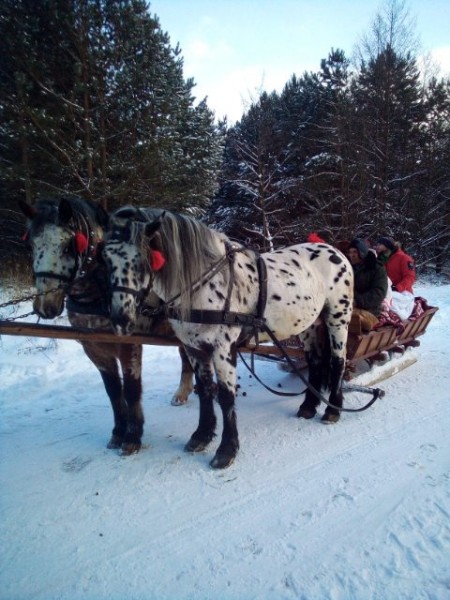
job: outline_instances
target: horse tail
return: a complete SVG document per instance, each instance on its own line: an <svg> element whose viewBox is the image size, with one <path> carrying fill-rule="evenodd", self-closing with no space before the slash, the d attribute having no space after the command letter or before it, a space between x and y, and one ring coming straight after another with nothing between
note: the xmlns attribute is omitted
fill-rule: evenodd
<svg viewBox="0 0 450 600"><path fill-rule="evenodd" d="M325 390L330 390L332 383L331 344L329 332L327 326L323 323L319 331L319 336L321 351L321 376L322 388Z"/></svg>

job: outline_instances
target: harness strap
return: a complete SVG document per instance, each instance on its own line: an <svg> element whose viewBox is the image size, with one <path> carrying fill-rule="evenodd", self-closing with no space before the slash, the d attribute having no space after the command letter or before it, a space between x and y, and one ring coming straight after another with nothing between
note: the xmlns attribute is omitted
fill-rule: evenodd
<svg viewBox="0 0 450 600"><path fill-rule="evenodd" d="M259 253L257 255L257 264L259 280L259 294L258 299L257 314L259 319L263 320L265 312L267 301L267 268L265 262Z"/></svg>
<svg viewBox="0 0 450 600"><path fill-rule="evenodd" d="M35 278L39 277L51 279L54 279L68 283L72 283L72 278L65 275L46 271L39 271L34 273Z"/></svg>
<svg viewBox="0 0 450 600"><path fill-rule="evenodd" d="M307 387L316 397L319 400L331 408L344 412L362 412L371 406L376 400L384 395L383 391L379 388L367 388L368 393L372 394L371 400L364 406L356 409L350 408L339 407L332 404L327 400L324 397L308 380L297 367L274 334L265 323L263 323L262 330L270 337L272 341L281 352L293 370L300 378ZM355 391L363 391L362 385L359 390L355 388ZM347 386L347 390L351 391L351 386Z"/></svg>
<svg viewBox="0 0 450 600"><path fill-rule="evenodd" d="M102 300L87 302L83 302L71 296L69 296L66 301L66 310L72 313L100 316L108 318L110 317L110 311L108 307L104 304Z"/></svg>
<svg viewBox="0 0 450 600"><path fill-rule="evenodd" d="M135 297L144 297L144 292L145 294L146 290L139 290L125 286L112 286L111 289L112 292L123 292L127 294L129 294Z"/></svg>
<svg viewBox="0 0 450 600"><path fill-rule="evenodd" d="M333 405L321 397L322 401L331 408L335 408L343 412L361 412L369 408L379 398L383 398L385 394L384 391L379 388L374 389L366 386L357 385L345 382L342 387L343 391L364 393L373 395L372 396L371 400L364 406L357 408L350 408L338 407ZM254 366L254 355L257 351L251 352L251 359L252 363L250 367L240 351L238 353L240 358L244 365L261 385L270 392L276 395L284 397L294 397L299 395L305 393L306 389L301 392L283 392L272 388L263 382L259 376L256 373ZM303 381L305 381L300 373L300 370L295 367L295 373L300 376ZM286 356L290 359L289 355Z"/></svg>
<svg viewBox="0 0 450 600"><path fill-rule="evenodd" d="M228 288L223 310L201 309L191 309L187 320L191 323L210 325L218 325L223 324L233 326L239 326L253 329L256 337L259 330L263 328L264 324L264 316L267 300L267 271L266 264L258 252L257 257L257 265L260 284L257 307L257 314L252 314L230 311L231 296L234 283L234 259L235 253L233 248L227 244L227 256L229 257L230 271L230 275ZM171 306L170 304L164 304L162 307L167 318L181 320L181 312L178 307ZM120 288L114 288L115 291Z"/></svg>
<svg viewBox="0 0 450 600"><path fill-rule="evenodd" d="M264 320L252 314L249 314L229 311L211 310L192 309L189 313L188 322L192 323L210 325L218 325L223 324L231 326L236 326L261 328ZM164 306L164 312L168 318L181 320L180 310L176 307L170 307Z"/></svg>

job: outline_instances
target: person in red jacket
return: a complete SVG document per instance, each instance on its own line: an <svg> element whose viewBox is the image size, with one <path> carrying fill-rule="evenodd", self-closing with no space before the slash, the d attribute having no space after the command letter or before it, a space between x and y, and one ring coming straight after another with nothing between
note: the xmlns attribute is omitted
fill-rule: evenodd
<svg viewBox="0 0 450 600"><path fill-rule="evenodd" d="M385 264L387 274L392 283L392 290L400 292L406 291L413 294L413 287L416 277L414 260L396 245L392 237L383 236L378 239L376 246L376 251L380 260Z"/></svg>

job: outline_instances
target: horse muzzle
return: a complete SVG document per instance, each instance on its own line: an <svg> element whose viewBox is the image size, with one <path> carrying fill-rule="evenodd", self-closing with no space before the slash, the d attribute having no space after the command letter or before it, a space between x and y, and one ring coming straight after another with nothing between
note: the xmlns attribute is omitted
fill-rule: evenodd
<svg viewBox="0 0 450 600"><path fill-rule="evenodd" d="M56 317L61 315L64 309L64 291L41 295L35 298L33 305L33 309L41 318L48 319L53 319Z"/></svg>

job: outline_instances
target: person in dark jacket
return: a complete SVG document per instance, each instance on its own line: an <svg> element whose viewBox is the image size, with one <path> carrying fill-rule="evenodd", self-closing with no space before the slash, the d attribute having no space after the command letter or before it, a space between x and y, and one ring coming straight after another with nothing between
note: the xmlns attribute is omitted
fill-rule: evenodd
<svg viewBox="0 0 450 600"><path fill-rule="evenodd" d="M362 239L356 238L350 242L348 249L348 256L354 271L354 309L353 313L361 317L363 329L370 330L378 321L377 317L380 313L382 303L386 295L388 288L388 281L386 271L382 263L378 260L375 252L370 249Z"/></svg>

